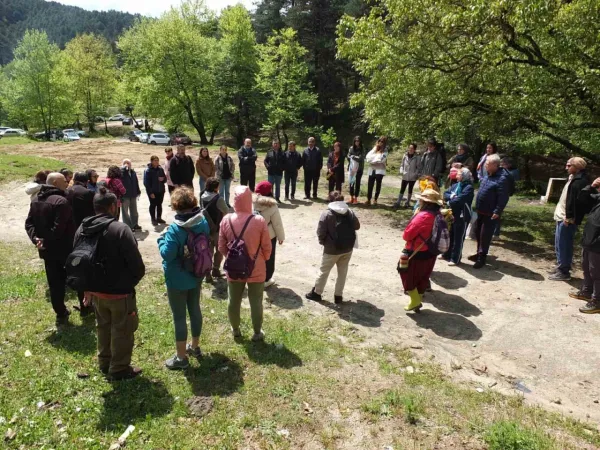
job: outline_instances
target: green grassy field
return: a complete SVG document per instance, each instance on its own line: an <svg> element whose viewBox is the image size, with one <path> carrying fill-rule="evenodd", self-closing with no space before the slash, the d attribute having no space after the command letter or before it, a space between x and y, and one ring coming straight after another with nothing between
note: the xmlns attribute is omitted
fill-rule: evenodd
<svg viewBox="0 0 600 450"><path fill-rule="evenodd" d="M42 168L58 170L70 166L66 163L57 159L9 154L0 152L0 183L12 181L18 181L32 179L35 174Z"/></svg>
<svg viewBox="0 0 600 450"><path fill-rule="evenodd" d="M436 442L467 442L495 449L577 449L584 443L600 445L600 434L582 423L524 405L519 396L503 396L484 387L483 393L451 382L435 364L415 361L409 349L390 347L367 347L360 331L333 316L315 317L300 309L282 315L276 305L266 305L266 343L251 344L248 310L243 311L243 341L236 343L230 335L226 309L226 286L218 286L216 298L202 298L204 321L201 343L205 356L185 372L168 372L162 362L174 353L173 329L161 273L149 273L138 288L139 325L133 361L144 369L144 375L134 380L110 383L96 370L94 322L73 315L72 325L58 332L54 329L51 307L47 301L44 275L32 245L0 244L0 428L6 448L107 449L131 423L136 429L127 442L128 449L190 448L296 448L310 443L332 449L351 442L356 433L364 434L363 446L405 448L433 448ZM194 396L213 408L202 418L193 416L185 402Z"/></svg>

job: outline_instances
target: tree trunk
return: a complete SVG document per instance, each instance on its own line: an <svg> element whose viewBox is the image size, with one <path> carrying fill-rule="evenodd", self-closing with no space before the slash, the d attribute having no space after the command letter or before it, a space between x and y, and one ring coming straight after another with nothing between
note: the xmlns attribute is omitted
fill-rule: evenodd
<svg viewBox="0 0 600 450"><path fill-rule="evenodd" d="M217 127L216 126L212 129L210 138L209 143L209 145L214 145L214 139L217 131Z"/></svg>
<svg viewBox="0 0 600 450"><path fill-rule="evenodd" d="M277 140L278 140L280 144L281 146L281 138L280 134L279 125L276 125Z"/></svg>
<svg viewBox="0 0 600 450"><path fill-rule="evenodd" d="M285 145L284 150L285 152L288 148L289 143L289 139L288 135L285 130L286 129L282 127L283 137L284 135Z"/></svg>
<svg viewBox="0 0 600 450"><path fill-rule="evenodd" d="M208 139L207 139L205 127L201 117L195 117L193 113L190 105L187 105L185 109L188 115L188 118L190 122L194 127L198 133L200 137L200 143L203 145L208 145L209 143Z"/></svg>
<svg viewBox="0 0 600 450"><path fill-rule="evenodd" d="M107 122L106 118L104 118L105 130L106 134L109 134L108 125L107 127Z"/></svg>

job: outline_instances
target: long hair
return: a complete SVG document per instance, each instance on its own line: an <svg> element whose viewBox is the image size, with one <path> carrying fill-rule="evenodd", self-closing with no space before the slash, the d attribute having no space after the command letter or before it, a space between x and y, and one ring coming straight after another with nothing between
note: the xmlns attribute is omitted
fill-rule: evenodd
<svg viewBox="0 0 600 450"><path fill-rule="evenodd" d="M122 178L122 174L121 169L117 166L113 165L108 168L107 174L107 178Z"/></svg>

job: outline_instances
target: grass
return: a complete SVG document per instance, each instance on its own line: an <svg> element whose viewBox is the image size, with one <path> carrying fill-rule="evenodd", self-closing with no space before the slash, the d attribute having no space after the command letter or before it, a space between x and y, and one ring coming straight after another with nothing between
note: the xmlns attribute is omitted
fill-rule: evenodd
<svg viewBox="0 0 600 450"><path fill-rule="evenodd" d="M264 344L252 344L247 338L251 333L247 309L243 315L243 340L237 344L230 336L226 302L221 299L224 286L216 291L216 299L202 298L204 321L201 342L205 357L186 372L168 372L162 364L174 352L172 323L161 273L148 273L137 290L140 321L133 358L145 370L142 378L120 383L108 383L96 370L94 321L73 316L72 325L58 332L54 329L51 309L46 300L44 276L32 245L0 244L0 374L0 434L5 435L10 428L17 435L4 443L9 448L105 449L112 444L130 423L136 427L126 446L139 449L164 448L294 448L310 445L331 448L343 447L356 432L367 437L357 446L379 448L392 442L400 448L431 448L442 436L452 436L497 448L580 448L583 442L600 445L599 433L579 422L523 405L521 398L488 391L481 393L451 382L435 364L415 362L410 350L392 347L366 348L358 330L351 333L337 319L316 317L302 311L284 317L267 305L264 327L268 338ZM213 402L213 410L201 419L191 416L185 401L194 396L207 397ZM539 447L503 447L507 442L548 442ZM337 335L345 335L343 345ZM520 423L517 428L505 424Z"/></svg>
<svg viewBox="0 0 600 450"><path fill-rule="evenodd" d="M59 170L65 167L70 167L67 163L56 159L33 156L16 155L14 154L0 153L0 183L12 181L17 181L31 179L40 169Z"/></svg>
<svg viewBox="0 0 600 450"><path fill-rule="evenodd" d="M31 143L32 141L31 139L26 136L16 136L14 137L5 137L0 139L0 146L18 145Z"/></svg>

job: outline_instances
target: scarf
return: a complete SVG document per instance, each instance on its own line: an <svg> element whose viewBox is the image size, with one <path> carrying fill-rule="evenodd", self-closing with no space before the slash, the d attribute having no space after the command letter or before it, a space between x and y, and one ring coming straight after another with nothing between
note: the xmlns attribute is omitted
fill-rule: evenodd
<svg viewBox="0 0 600 450"><path fill-rule="evenodd" d="M468 153L466 152L461 155L459 154L455 155L454 162L463 164L469 157Z"/></svg>

